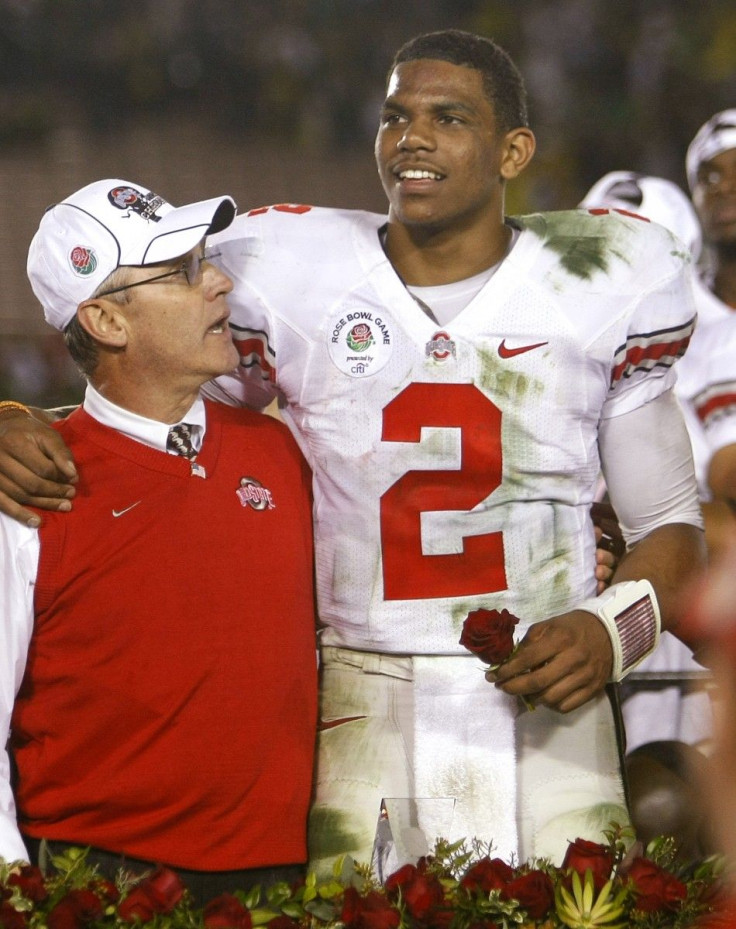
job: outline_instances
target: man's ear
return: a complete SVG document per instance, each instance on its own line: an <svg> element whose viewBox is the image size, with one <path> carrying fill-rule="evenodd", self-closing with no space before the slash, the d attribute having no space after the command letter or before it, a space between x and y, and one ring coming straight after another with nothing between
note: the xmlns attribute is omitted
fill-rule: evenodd
<svg viewBox="0 0 736 929"><path fill-rule="evenodd" d="M128 335L127 319L122 311L122 305L103 298L93 298L83 303L78 307L77 314L80 324L91 337L100 344L116 348L124 347L127 343Z"/></svg>
<svg viewBox="0 0 736 929"><path fill-rule="evenodd" d="M536 146L535 136L531 130L525 127L519 127L508 132L505 137L505 150L500 169L502 177L506 180L510 180L516 177L524 170L531 160L534 154Z"/></svg>

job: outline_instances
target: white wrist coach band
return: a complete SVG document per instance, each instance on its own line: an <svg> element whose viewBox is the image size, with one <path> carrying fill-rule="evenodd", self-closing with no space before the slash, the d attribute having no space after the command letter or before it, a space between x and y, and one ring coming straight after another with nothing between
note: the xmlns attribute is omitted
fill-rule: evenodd
<svg viewBox="0 0 736 929"><path fill-rule="evenodd" d="M659 640L661 625L660 613L654 589L648 580L617 582L598 597L587 599L574 608L594 613L604 625L610 637L613 650L613 665L610 680L615 683L621 680L654 650Z"/></svg>

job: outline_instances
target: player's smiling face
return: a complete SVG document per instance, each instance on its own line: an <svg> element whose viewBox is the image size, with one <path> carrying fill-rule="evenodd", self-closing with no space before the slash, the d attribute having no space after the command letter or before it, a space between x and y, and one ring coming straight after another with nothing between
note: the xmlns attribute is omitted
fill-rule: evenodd
<svg viewBox="0 0 736 929"><path fill-rule="evenodd" d="M503 211L503 166L505 159L505 135L497 130L494 109L484 90L480 71L436 59L420 59L399 64L390 77L387 96L383 106L375 148L379 174L390 205L391 218L407 226L421 226L436 230L489 217L499 222Z"/></svg>

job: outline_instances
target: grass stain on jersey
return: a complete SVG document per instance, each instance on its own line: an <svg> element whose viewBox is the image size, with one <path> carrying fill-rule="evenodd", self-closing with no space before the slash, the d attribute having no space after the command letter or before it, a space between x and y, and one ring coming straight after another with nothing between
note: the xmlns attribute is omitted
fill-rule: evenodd
<svg viewBox="0 0 736 929"><path fill-rule="evenodd" d="M492 401L501 400L519 401L525 399L530 392L540 393L545 389L542 381L530 378L527 374L513 369L507 361L502 361L497 354L497 346L493 348L476 348L479 364L478 386Z"/></svg>
<svg viewBox="0 0 736 929"><path fill-rule="evenodd" d="M633 256L628 246L632 237L630 223L642 220L627 220L619 214L593 215L584 209L531 215L517 218L518 225L529 230L543 240L544 247L553 251L559 256L560 262L566 273L590 282L598 273L607 274L614 258L630 265Z"/></svg>
<svg viewBox="0 0 736 929"><path fill-rule="evenodd" d="M350 817L343 810L315 805L310 810L308 831L309 837L309 857L314 860L312 867L319 868L319 862L326 858L332 859L349 853L360 847L362 837L349 827ZM328 864L328 870L331 871L331 860Z"/></svg>

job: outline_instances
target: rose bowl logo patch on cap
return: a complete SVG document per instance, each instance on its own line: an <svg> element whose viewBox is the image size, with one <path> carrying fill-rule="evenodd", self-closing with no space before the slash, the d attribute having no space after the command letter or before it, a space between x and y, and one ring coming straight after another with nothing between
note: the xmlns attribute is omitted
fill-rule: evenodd
<svg viewBox="0 0 736 929"><path fill-rule="evenodd" d="M71 268L77 274L81 276L88 276L94 273L98 265L98 259L93 249L86 246L77 245L71 251L68 256Z"/></svg>

